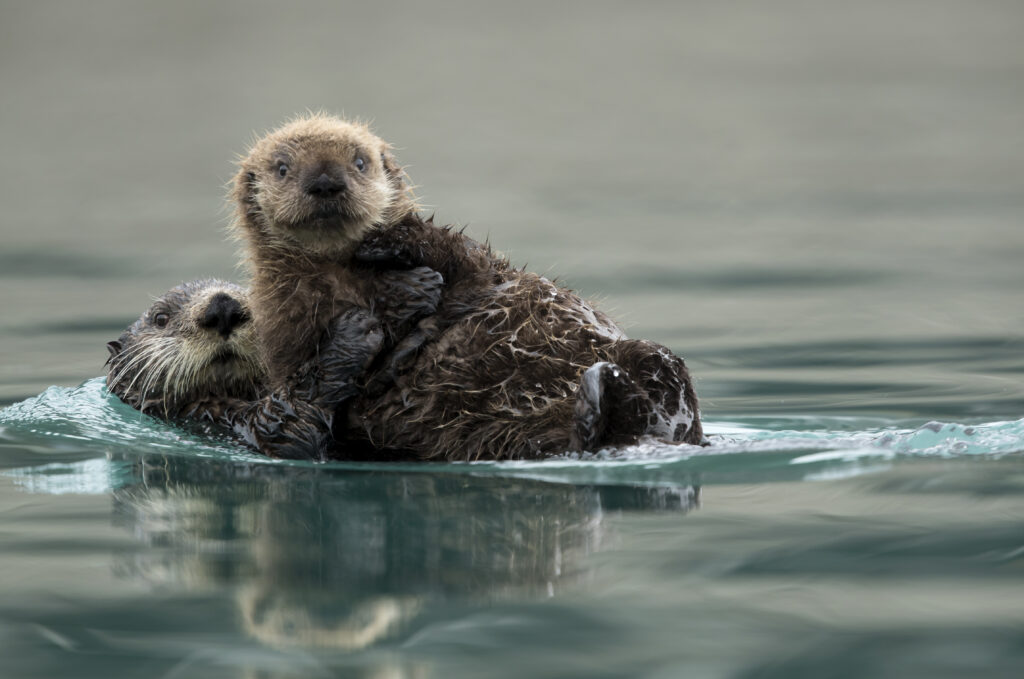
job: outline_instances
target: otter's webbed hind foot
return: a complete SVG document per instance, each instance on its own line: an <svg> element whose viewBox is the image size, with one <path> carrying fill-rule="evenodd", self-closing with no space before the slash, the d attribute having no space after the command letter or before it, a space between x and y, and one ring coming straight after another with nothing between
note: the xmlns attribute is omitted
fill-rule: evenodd
<svg viewBox="0 0 1024 679"><path fill-rule="evenodd" d="M648 427L652 405L649 398L623 369L614 363L600 362L593 365L584 372L576 398L573 427L570 440L571 449L579 451L595 451L609 445L628 445L636 443Z"/></svg>
<svg viewBox="0 0 1024 679"><path fill-rule="evenodd" d="M650 417L646 429L643 433L669 443L700 444L704 438L697 399L692 380L684 360L662 345L643 340L624 340L616 343L612 355L617 364L624 367L649 400L651 406Z"/></svg>

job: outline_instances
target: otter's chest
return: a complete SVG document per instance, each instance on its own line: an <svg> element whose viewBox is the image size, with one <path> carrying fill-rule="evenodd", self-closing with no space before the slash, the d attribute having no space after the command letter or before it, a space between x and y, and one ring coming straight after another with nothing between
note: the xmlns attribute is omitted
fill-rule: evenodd
<svg viewBox="0 0 1024 679"><path fill-rule="evenodd" d="M352 306L369 308L373 295L372 287L366 279L350 267L340 266L327 266L315 271L310 271L295 279L294 290L290 295L292 302L313 310L318 310L316 315L334 316L336 309Z"/></svg>

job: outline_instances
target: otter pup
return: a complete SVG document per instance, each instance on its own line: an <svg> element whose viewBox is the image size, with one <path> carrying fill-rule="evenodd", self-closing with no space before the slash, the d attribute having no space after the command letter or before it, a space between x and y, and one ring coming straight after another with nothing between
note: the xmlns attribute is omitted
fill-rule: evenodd
<svg viewBox="0 0 1024 679"><path fill-rule="evenodd" d="M695 393L684 362L660 345L627 339L618 326L579 297L541 277L516 269L485 246L417 216L416 202L388 145L364 126L321 114L295 120L257 141L240 164L231 193L237 209L233 230L245 243L252 279L253 315L272 387L285 388L297 367L314 355L340 305L372 310L379 299L380 268L427 266L443 275L446 288L437 314L422 321L371 374L370 386L350 413L344 438L365 438L380 448L408 451L422 458L477 459L524 458L636 441L645 434L693 444L703 439Z"/></svg>
<svg viewBox="0 0 1024 679"><path fill-rule="evenodd" d="M166 419L190 419L227 428L256 450L275 457L326 459L333 447L331 431L335 409L357 393L357 382L385 342L379 320L362 309L350 308L333 320L330 333L314 358L294 371L287 387L271 392L260 358L246 290L233 284L211 279L183 283L164 294L116 340L108 343L108 390L141 412ZM379 310L397 331L417 317L434 311L440 294L441 278L430 270L416 269L405 272L388 272L381 276L381 289L398 303L383 305Z"/></svg>
<svg viewBox="0 0 1024 679"><path fill-rule="evenodd" d="M415 202L387 145L364 126L318 115L296 120L256 142L240 165L231 194L237 209L232 229L244 243L252 276L250 292L255 325L272 388L285 387L296 369L314 355L327 327L344 306L371 310L387 299L379 276L375 270L352 260L353 251L371 230L400 221L414 210ZM397 338L391 327L384 327L389 336Z"/></svg>

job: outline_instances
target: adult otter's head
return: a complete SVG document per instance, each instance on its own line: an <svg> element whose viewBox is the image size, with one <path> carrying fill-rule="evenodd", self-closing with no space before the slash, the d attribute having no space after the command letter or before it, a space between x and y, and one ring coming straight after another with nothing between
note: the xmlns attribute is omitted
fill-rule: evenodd
<svg viewBox="0 0 1024 679"><path fill-rule="evenodd" d="M258 356L258 349L245 290L234 284L215 280L200 280L179 285L162 296L116 340L107 344L109 352L107 385L109 390L133 407L148 413L170 417L182 413L198 400L213 396L254 397L264 375Z"/></svg>
<svg viewBox="0 0 1024 679"><path fill-rule="evenodd" d="M236 206L235 232L257 248L281 249L344 256L372 229L396 223L416 209L415 200L387 143L375 135L364 125L321 114L315 114L296 119L258 140L242 161L234 181L231 196Z"/></svg>

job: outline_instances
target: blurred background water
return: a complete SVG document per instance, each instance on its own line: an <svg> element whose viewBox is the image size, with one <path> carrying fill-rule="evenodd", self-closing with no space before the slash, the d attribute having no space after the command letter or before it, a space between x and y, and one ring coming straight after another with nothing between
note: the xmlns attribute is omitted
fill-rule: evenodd
<svg viewBox="0 0 1024 679"><path fill-rule="evenodd" d="M706 677L1019 676L1024 669L1024 614L1019 604L1024 562L1024 357L1024 218L1024 5L1014 1L565 3L97 2L0 3L0 285L0 449L0 676ZM320 109L368 119L392 143L439 220L467 225L470 234L599 301L634 336L657 340L688 358L716 444L705 452L643 446L619 455L515 465L401 467L268 464L224 442L200 440L138 416L102 392L103 347L156 296L181 280L210 275L239 279L223 195L235 158L253 137L301 110Z"/></svg>

